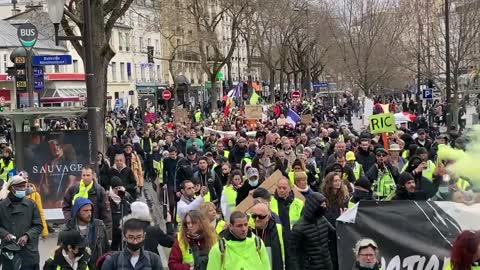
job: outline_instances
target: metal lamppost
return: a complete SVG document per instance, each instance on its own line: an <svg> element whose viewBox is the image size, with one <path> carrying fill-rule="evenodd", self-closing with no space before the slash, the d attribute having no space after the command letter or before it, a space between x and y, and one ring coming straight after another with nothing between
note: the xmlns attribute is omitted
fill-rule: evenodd
<svg viewBox="0 0 480 270"><path fill-rule="evenodd" d="M90 132L95 128L96 116L96 112L101 110L98 108L94 107L94 99L95 83L93 63L92 28L92 20L90 0L83 0L83 15L84 23L83 36L58 36L59 26L62 19L64 11L64 1L54 0L48 0L48 10L49 16L54 25L55 31L55 41L57 45L60 40L66 40L70 41L75 40L81 40L84 48L84 60L85 76L87 95L87 103L88 117L87 119ZM89 158L91 164L95 163L98 147L98 139L95 135L91 135L91 144Z"/></svg>
<svg viewBox="0 0 480 270"><path fill-rule="evenodd" d="M293 9L293 10L297 12L304 11L305 13L307 24L305 29L307 37L307 42L308 46L306 56L306 60L307 68L306 72L307 74L305 84L307 91L307 95L310 99L311 97L311 71L310 62L311 52L310 47L311 43L309 21L309 8L308 6L302 9L297 7Z"/></svg>

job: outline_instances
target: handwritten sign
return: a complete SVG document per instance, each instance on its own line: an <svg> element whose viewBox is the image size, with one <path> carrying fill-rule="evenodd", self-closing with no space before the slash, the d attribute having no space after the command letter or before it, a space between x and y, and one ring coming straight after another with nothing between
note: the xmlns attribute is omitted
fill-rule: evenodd
<svg viewBox="0 0 480 270"><path fill-rule="evenodd" d="M301 122L302 124L306 124L307 125L312 123L313 116L310 114L305 114L307 115L302 115L301 118Z"/></svg>
<svg viewBox="0 0 480 270"><path fill-rule="evenodd" d="M246 105L245 110L245 118L248 119L261 119L262 117L263 110L262 106L258 105Z"/></svg>
<svg viewBox="0 0 480 270"><path fill-rule="evenodd" d="M395 118L393 114L389 113L383 113L385 114L381 114L371 115L369 118L369 128L371 133L374 134L382 133L387 132L392 132L396 131L395 120Z"/></svg>

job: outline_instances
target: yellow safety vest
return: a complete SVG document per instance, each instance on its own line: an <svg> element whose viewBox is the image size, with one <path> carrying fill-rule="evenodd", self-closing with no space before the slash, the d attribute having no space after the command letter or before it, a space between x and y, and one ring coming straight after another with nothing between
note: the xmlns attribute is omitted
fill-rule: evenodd
<svg viewBox="0 0 480 270"><path fill-rule="evenodd" d="M152 153L153 143L152 139L150 138L148 138L150 145L150 151L147 153L151 154ZM145 153L144 144L144 140L146 139L142 138L141 141L141 142L142 151L143 149Z"/></svg>
<svg viewBox="0 0 480 270"><path fill-rule="evenodd" d="M185 264L193 264L194 260L192 252L188 244L183 243L182 239L181 241L180 233L177 233L177 240L179 244L180 249L182 253L182 262Z"/></svg>
<svg viewBox="0 0 480 270"><path fill-rule="evenodd" d="M197 123L201 121L201 112L196 112L194 116L195 118L195 120Z"/></svg>
<svg viewBox="0 0 480 270"><path fill-rule="evenodd" d="M90 189L93 187L94 181L93 181L87 186L86 187L84 183L82 178L79 184L79 188L78 192L74 195L72 202L73 205L75 201L75 200L80 197L88 199L88 194Z"/></svg>
<svg viewBox="0 0 480 270"><path fill-rule="evenodd" d="M444 267L443 270L452 270L452 266L450 262L445 264L444 263ZM472 265L471 268L471 270L480 270L480 266L478 265Z"/></svg>
<svg viewBox="0 0 480 270"><path fill-rule="evenodd" d="M14 169L14 161L12 158L10 161L7 167L3 159L0 159L0 169L4 169L3 170L2 174L0 174L0 180L2 180L5 182L9 181L8 180L8 174L10 170Z"/></svg>
<svg viewBox="0 0 480 270"><path fill-rule="evenodd" d="M292 228L294 224L296 224L300 218L304 205L303 201L295 197L289 207L289 213L290 228ZM270 202L270 210L274 213L278 215L279 215L279 211L278 202L276 198L272 196L272 200Z"/></svg>
<svg viewBox="0 0 480 270"><path fill-rule="evenodd" d="M58 270L62 270L62 267L59 265L57 265L55 269ZM88 264L87 263L85 270L89 270ZM53 262L54 258L54 257L50 257L50 258Z"/></svg>
<svg viewBox="0 0 480 270"><path fill-rule="evenodd" d="M277 223L276 225L278 237L279 239L281 249L282 259L282 260L285 265L285 250L284 246L283 231L282 225Z"/></svg>
<svg viewBox="0 0 480 270"><path fill-rule="evenodd" d="M427 169L426 167L423 171L422 169L422 176L431 181L433 180L433 175L435 171L436 167L434 163L432 161L428 160L427 163ZM409 162L407 162L402 169L402 172L404 172L407 168L409 164Z"/></svg>
<svg viewBox="0 0 480 270"><path fill-rule="evenodd" d="M403 151L402 155L401 155L405 160L409 160L408 159L409 154L408 151Z"/></svg>
<svg viewBox="0 0 480 270"><path fill-rule="evenodd" d="M229 156L230 152L226 150L225 149L223 155L225 158L229 158Z"/></svg>
<svg viewBox="0 0 480 270"><path fill-rule="evenodd" d="M388 172L388 169L386 173L381 173L379 169L377 180L374 182L375 190L374 190L376 194L379 198L384 198L389 196L395 192L396 188L395 182L389 170Z"/></svg>
<svg viewBox="0 0 480 270"><path fill-rule="evenodd" d="M360 178L361 174L362 165L357 162L355 162L355 165L353 169L354 174L355 178L355 180L358 180Z"/></svg>
<svg viewBox="0 0 480 270"><path fill-rule="evenodd" d="M466 180L462 178L458 178L457 182L456 183L457 188L462 191L465 191L471 186L469 182Z"/></svg>
<svg viewBox="0 0 480 270"><path fill-rule="evenodd" d="M219 220L217 224L216 223L216 227L215 230L217 234L220 234L223 230L224 227L226 223L224 220Z"/></svg>
<svg viewBox="0 0 480 270"><path fill-rule="evenodd" d="M232 185L227 185L229 186L225 186L223 192L224 192L227 204L227 207L231 213L235 210L236 206L236 202L237 192Z"/></svg>

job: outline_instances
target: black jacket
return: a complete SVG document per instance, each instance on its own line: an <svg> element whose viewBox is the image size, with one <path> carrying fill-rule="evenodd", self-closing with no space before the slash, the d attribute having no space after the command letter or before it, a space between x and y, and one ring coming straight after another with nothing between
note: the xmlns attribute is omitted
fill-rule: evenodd
<svg viewBox="0 0 480 270"><path fill-rule="evenodd" d="M194 176L199 178L201 185L209 188L210 196L210 201L219 204L223 187L220 179L214 170L207 169L207 173L203 174L199 171L194 173Z"/></svg>
<svg viewBox="0 0 480 270"><path fill-rule="evenodd" d="M131 168L125 166L123 169L119 170L114 166L112 166L109 170L109 179L110 179L114 176L116 176L123 180L122 181L123 185L128 193L130 193L133 197L136 193L137 181L136 182L135 176ZM108 191L110 187L109 183L108 189L107 189Z"/></svg>
<svg viewBox="0 0 480 270"><path fill-rule="evenodd" d="M171 187L173 191L173 188L175 184L175 175L177 167L177 164L180 158L177 157L176 159L167 158L163 160L163 172L161 172L163 175L163 183L167 184L167 186Z"/></svg>
<svg viewBox="0 0 480 270"><path fill-rule="evenodd" d="M357 153L356 154L356 161L360 164L361 164L365 172L366 172L375 164L376 160L375 154L373 152L369 151L364 151L363 149L359 148Z"/></svg>
<svg viewBox="0 0 480 270"><path fill-rule="evenodd" d="M432 145L432 141L430 139L426 139L423 145L420 143L418 137L417 139L416 137L415 142L419 147L423 147L427 149L428 151L430 150Z"/></svg>
<svg viewBox="0 0 480 270"><path fill-rule="evenodd" d="M4 239L8 234L12 234L18 239L24 235L28 235L28 241L26 246L22 247L19 253L23 266L31 266L39 263L40 258L38 248L39 237L43 227L38 209L33 201L27 198L23 198L22 200L16 199L13 194L9 193L9 195L4 199L0 201L0 239Z"/></svg>
<svg viewBox="0 0 480 270"><path fill-rule="evenodd" d="M43 270L74 270L66 260L62 253L62 248L60 248L55 251L53 258L49 258L45 263L43 269ZM90 262L90 257L86 254L84 254L77 263L78 263L77 270L95 269L95 265ZM61 268L57 269L57 267Z"/></svg>
<svg viewBox="0 0 480 270"><path fill-rule="evenodd" d="M173 223L166 223L167 233L166 233L158 226L154 226L148 225L145 229L145 238L144 249L159 255L158 249L158 245L169 248L173 247L174 239L173 235L174 233Z"/></svg>
<svg viewBox="0 0 480 270"><path fill-rule="evenodd" d="M174 190L176 191L180 191L180 185L183 181L192 179L194 172L198 170L198 164L197 160L193 160L193 161L189 160L186 158L182 158L180 159L179 159L176 166Z"/></svg>
<svg viewBox="0 0 480 270"><path fill-rule="evenodd" d="M329 248L329 234L334 233L333 229L324 216L325 210L321 206L327 199L320 193L314 193L307 198L303 210L301 219L294 225L289 240L289 250L290 270L332 270L332 263Z"/></svg>
<svg viewBox="0 0 480 270"><path fill-rule="evenodd" d="M244 199L248 197L250 191L255 189L261 185L261 184L260 180L257 185L258 186L251 186L248 181L247 179L237 191L236 203L237 207Z"/></svg>
<svg viewBox="0 0 480 270"><path fill-rule="evenodd" d="M262 239L266 247L271 247L271 259L272 263L271 268L273 270L283 270L284 266L282 256L282 248L277 228L276 226L277 224L271 217L265 229L263 230L254 229L253 231L256 235Z"/></svg>
<svg viewBox="0 0 480 270"><path fill-rule="evenodd" d="M245 157L245 153L247 152L247 148L240 148L236 145L232 150L229 155L229 161L231 165L232 163L232 168L240 168L241 162L244 157Z"/></svg>

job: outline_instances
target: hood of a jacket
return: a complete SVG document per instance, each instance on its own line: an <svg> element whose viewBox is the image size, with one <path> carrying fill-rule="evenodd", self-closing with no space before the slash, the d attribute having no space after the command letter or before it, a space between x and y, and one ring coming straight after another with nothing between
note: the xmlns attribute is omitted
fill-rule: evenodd
<svg viewBox="0 0 480 270"><path fill-rule="evenodd" d="M243 241L246 239L240 239L231 232L230 229L226 229L221 233L221 237L225 238L228 241ZM247 238L252 237L253 233L251 228L248 228Z"/></svg>
<svg viewBox="0 0 480 270"><path fill-rule="evenodd" d="M322 207L321 205L327 201L327 200L324 195L321 194L317 192L313 192L311 195L306 198L306 201L303 210L302 215L306 220L311 221L316 220L324 216L325 212L326 212L326 208Z"/></svg>
<svg viewBox="0 0 480 270"><path fill-rule="evenodd" d="M362 190L355 189L355 190L353 193L353 198L352 198L355 203L364 200L373 200L373 192L366 191Z"/></svg>
<svg viewBox="0 0 480 270"><path fill-rule="evenodd" d="M131 213L123 218L123 223L124 223L128 220L133 219L137 219L145 222L149 224L151 224L153 221L152 217L150 213L150 210L147 204L143 202L137 201L133 202L130 206L131 210Z"/></svg>
<svg viewBox="0 0 480 270"><path fill-rule="evenodd" d="M94 206L92 202L89 199L81 197L79 197L75 199L72 209L72 217L76 217L81 208L85 206L86 205L90 204L92 207L93 208Z"/></svg>

